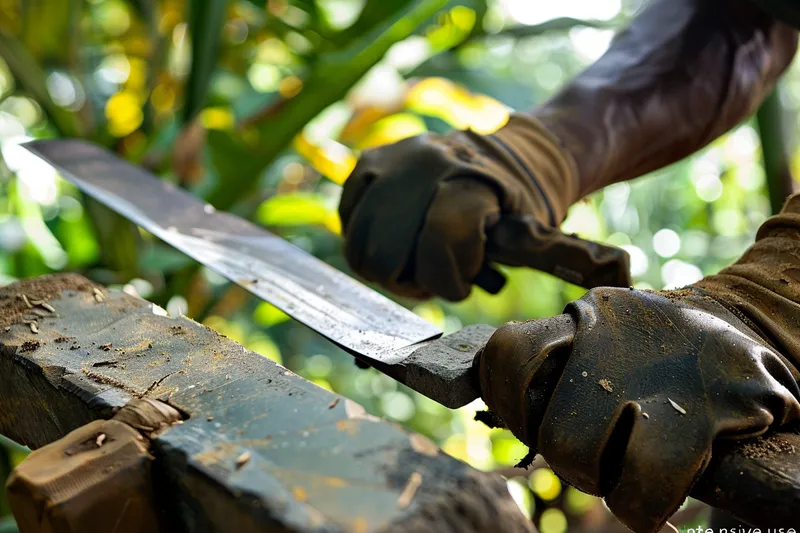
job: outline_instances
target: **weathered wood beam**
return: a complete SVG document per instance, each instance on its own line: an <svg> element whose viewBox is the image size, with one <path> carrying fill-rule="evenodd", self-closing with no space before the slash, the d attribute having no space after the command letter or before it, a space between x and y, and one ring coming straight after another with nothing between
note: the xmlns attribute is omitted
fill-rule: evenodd
<svg viewBox="0 0 800 533"><path fill-rule="evenodd" d="M516 508L501 477L479 472L441 452L429 439L367 414L359 405L318 387L277 364L188 319L168 317L148 302L94 285L78 275L56 275L22 281L0 289L0 432L35 449L94 419L107 418L134 396L160 399L182 412L187 419L153 440L155 491L169 518L168 531L208 531L367 532L406 531L457 532L532 531L532 526Z"/></svg>

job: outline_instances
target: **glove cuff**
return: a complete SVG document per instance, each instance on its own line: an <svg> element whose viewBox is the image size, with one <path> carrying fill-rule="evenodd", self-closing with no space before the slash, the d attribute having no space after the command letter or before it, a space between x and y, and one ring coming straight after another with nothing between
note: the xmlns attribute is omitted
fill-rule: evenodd
<svg viewBox="0 0 800 533"><path fill-rule="evenodd" d="M790 197L779 214L767 220L759 229L756 241L737 262L715 275L709 276L694 285L722 303L761 336L763 340L788 359L795 367L800 368L800 324L797 319L800 315L800 193Z"/></svg>
<svg viewBox="0 0 800 533"><path fill-rule="evenodd" d="M502 149L510 154L512 163L528 178L534 191L543 198L549 209L550 216L549 225L558 226L566 217L569 207L580 198L577 165L572 156L558 139L538 120L530 115L512 112L506 125L487 137L501 146Z"/></svg>

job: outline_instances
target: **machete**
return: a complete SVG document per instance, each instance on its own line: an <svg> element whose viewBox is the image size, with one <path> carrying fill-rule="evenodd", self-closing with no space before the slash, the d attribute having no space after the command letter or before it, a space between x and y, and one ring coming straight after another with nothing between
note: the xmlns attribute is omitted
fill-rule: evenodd
<svg viewBox="0 0 800 533"><path fill-rule="evenodd" d="M88 195L190 257L285 312L289 316L322 335L349 353L422 394L450 408L460 407L481 396L473 367L477 354L496 329L486 325L473 325L447 336L438 328L410 311L281 238L241 218L217 210L187 192L121 159L103 148L82 140L64 139L32 141L21 145L54 167L67 179Z"/></svg>
<svg viewBox="0 0 800 533"><path fill-rule="evenodd" d="M81 190L185 254L275 306L365 362L433 400L453 409L465 405L480 396L476 375L476 357L496 328L474 324L448 336L415 314L268 231L231 214L221 213L188 193L88 142L77 140L48 140L27 142L22 146L52 165ZM781 519L797 500L798 463L793 449L755 459L738 446L716 455L692 494L709 503L731 509L759 494L761 504L741 512L753 514L754 520ZM797 436L788 432L784 439Z"/></svg>

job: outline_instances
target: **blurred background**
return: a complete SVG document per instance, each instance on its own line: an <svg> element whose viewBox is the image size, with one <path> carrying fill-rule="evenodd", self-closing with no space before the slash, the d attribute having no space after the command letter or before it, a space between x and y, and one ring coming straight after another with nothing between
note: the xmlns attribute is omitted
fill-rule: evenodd
<svg viewBox="0 0 800 533"><path fill-rule="evenodd" d="M174 315L186 314L322 386L352 398L371 411L433 438L448 453L482 470L497 470L507 476L512 495L543 533L623 532L599 501L566 487L539 461L528 472L513 467L528 451L506 431L492 430L472 420L482 402L452 412L371 370L359 370L347 356L270 305L257 300L81 195L47 166L16 146L30 138L83 137L101 144L217 206L253 220L344 271L336 208L341 189L361 150L417 134L469 127L487 133L503 124L508 108L526 109L545 98L605 51L612 37L644 4L637 0L366 0L0 0L0 283L57 271L72 271L158 303ZM613 186L573 207L564 229L627 249L637 287L658 289L686 285L733 262L753 240L756 229L792 189L792 171L800 162L794 141L800 104L800 70L794 68L756 116L690 159L632 183ZM507 268L511 283L494 298L477 289L465 303L402 302L449 333L471 323L495 323L555 315L584 290L538 272ZM5 439L0 448L0 483L27 450ZM672 523L701 524L708 510L691 501ZM0 498L0 532L16 530L6 503Z"/></svg>

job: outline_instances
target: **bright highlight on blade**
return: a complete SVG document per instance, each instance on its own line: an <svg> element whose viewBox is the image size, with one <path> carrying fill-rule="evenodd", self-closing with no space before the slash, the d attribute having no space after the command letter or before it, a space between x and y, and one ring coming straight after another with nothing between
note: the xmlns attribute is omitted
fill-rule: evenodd
<svg viewBox="0 0 800 533"><path fill-rule="evenodd" d="M441 336L442 332L410 311L275 235L245 220L227 213L217 211L188 193L119 158L106 150L85 141L68 139L29 142L21 146L47 161L84 192L182 252L276 307L350 352L391 364L397 356L391 352Z"/></svg>

